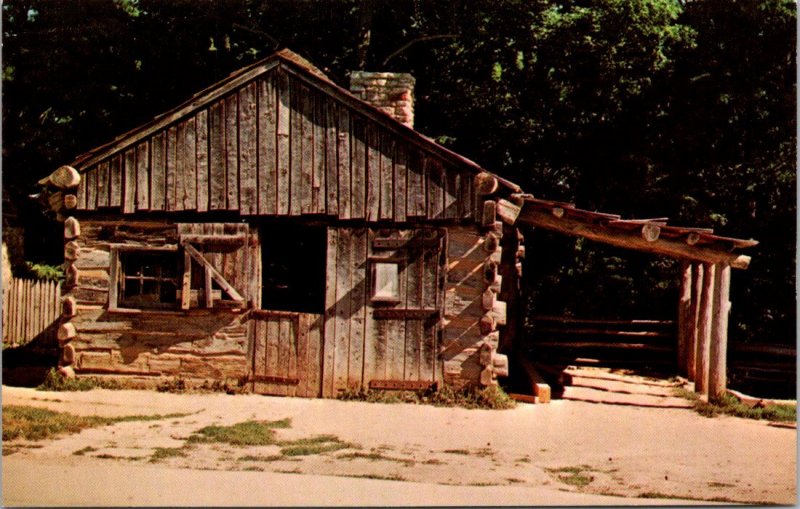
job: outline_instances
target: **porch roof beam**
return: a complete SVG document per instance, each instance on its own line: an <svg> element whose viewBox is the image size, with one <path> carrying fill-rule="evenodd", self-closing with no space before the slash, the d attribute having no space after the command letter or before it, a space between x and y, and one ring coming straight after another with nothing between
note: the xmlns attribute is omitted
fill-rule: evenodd
<svg viewBox="0 0 800 509"><path fill-rule="evenodd" d="M546 207L529 206L525 203L517 220L517 224L525 224L570 235L581 236L596 241L625 248L673 257L680 259L725 264L738 269L746 269L749 265L751 257L727 250L715 249L698 245L691 245L682 240L660 237L650 240L637 229L631 230L610 228L601 221L593 221L567 214L556 215Z"/></svg>

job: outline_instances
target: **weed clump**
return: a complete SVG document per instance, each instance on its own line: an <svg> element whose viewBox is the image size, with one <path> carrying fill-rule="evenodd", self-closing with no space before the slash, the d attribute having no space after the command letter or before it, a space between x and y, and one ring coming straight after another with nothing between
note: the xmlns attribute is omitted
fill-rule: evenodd
<svg viewBox="0 0 800 509"><path fill-rule="evenodd" d="M516 402L512 399L499 386L493 386L482 388L474 388L454 389L449 386L445 386L438 390L416 391L389 391L373 390L357 387L347 389L339 392L338 399L349 401L363 401L377 403L406 403L453 407L457 406L469 409L508 409L516 407Z"/></svg>
<svg viewBox="0 0 800 509"><path fill-rule="evenodd" d="M744 418L760 420L764 419L772 421L785 422L792 422L796 421L797 413L796 407L789 405L772 405L761 407L750 407L742 403L739 399L734 396L726 393L719 402L705 402L699 399L695 403L695 410L702 415L709 417L713 417L721 414Z"/></svg>
<svg viewBox="0 0 800 509"><path fill-rule="evenodd" d="M121 385L115 380L107 380L96 377L83 377L67 378L58 373L55 368L51 368L47 373L44 381L35 389L43 391L86 391L94 389L120 389Z"/></svg>
<svg viewBox="0 0 800 509"><path fill-rule="evenodd" d="M720 401L708 402L701 400L698 394L680 387L675 391L677 395L693 402L695 411L704 417L715 417L721 415L728 415L743 418L781 422L797 422L797 408L793 405L772 405L751 407L743 403L736 397L730 394L724 394Z"/></svg>
<svg viewBox="0 0 800 509"><path fill-rule="evenodd" d="M208 393L213 393L240 394L246 392L246 388L243 381L236 382L215 380L205 380L200 384L190 384L184 377L178 376L173 378L164 380L155 387L158 392L174 393L179 394L191 392Z"/></svg>

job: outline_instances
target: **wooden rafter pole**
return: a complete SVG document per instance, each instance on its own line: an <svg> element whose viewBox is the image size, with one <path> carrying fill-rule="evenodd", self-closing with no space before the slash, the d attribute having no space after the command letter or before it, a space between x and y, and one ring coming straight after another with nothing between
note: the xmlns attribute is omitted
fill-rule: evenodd
<svg viewBox="0 0 800 509"><path fill-rule="evenodd" d="M709 382L709 399L713 401L719 401L726 392L727 358L727 338L729 314L731 306L729 299L730 285L730 266L720 265L715 269L714 288L714 301L712 323Z"/></svg>
<svg viewBox="0 0 800 509"><path fill-rule="evenodd" d="M702 289L703 271L703 265L699 263L692 263L690 298L691 307L687 322L688 336L688 341L686 345L687 373L687 378L691 381L695 381L696 355L696 348L698 335L697 330L697 326L700 310L700 297Z"/></svg>
<svg viewBox="0 0 800 509"><path fill-rule="evenodd" d="M700 297L700 309L697 327L697 337L695 371L695 392L702 394L708 394L710 351L714 295L715 265L707 263L703 265L703 276L702 289Z"/></svg>
<svg viewBox="0 0 800 509"><path fill-rule="evenodd" d="M558 217L553 211L532 207L523 207L517 222L526 224L571 235L576 235L600 242L636 250L674 257L680 259L701 261L709 264L724 263L734 268L747 269L751 257L727 251L690 245L680 239L669 239L661 237L651 241L643 238L641 229L628 231L612 230L600 224L591 223L565 215Z"/></svg>
<svg viewBox="0 0 800 509"><path fill-rule="evenodd" d="M685 262L681 262L681 279L678 309L678 342L677 346L678 366L680 374L684 376L688 376L688 346L691 342L691 338L693 334L694 324L691 316L693 312L691 299L692 279L692 264Z"/></svg>

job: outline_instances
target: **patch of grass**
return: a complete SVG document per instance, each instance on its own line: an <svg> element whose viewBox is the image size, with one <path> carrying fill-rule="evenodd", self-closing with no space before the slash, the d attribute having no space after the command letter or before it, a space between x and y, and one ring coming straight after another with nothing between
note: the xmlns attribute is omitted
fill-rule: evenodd
<svg viewBox="0 0 800 509"><path fill-rule="evenodd" d="M581 488L586 486L594 480L594 476L587 475L583 472L592 470L591 468L585 465L575 467L549 468L544 470L556 475L557 479L562 482L569 485Z"/></svg>
<svg viewBox="0 0 800 509"><path fill-rule="evenodd" d="M446 463L442 461L434 458L433 459L429 459L422 462L423 464L430 465L442 465Z"/></svg>
<svg viewBox="0 0 800 509"><path fill-rule="evenodd" d="M103 379L96 377L84 377L66 378L59 374L55 368L51 368L47 373L44 380L36 389L42 391L86 391L94 389L120 389L121 385L115 380Z"/></svg>
<svg viewBox="0 0 800 509"><path fill-rule="evenodd" d="M492 386L484 388L468 388L460 390L453 389L449 386L445 386L437 391L388 391L372 390L361 388L350 388L339 393L338 400L351 400L378 403L399 403L428 404L436 406L445 406L450 407L457 406L469 409L505 409L514 408L517 404L498 386Z"/></svg>
<svg viewBox="0 0 800 509"><path fill-rule="evenodd" d="M658 492L644 492L636 495L637 498L656 499L660 498L663 499L674 499L687 498L676 495L666 494Z"/></svg>
<svg viewBox="0 0 800 509"><path fill-rule="evenodd" d="M270 462L277 461L283 459L283 456L277 455L264 456L262 455L245 455L238 458L237 461L260 462Z"/></svg>
<svg viewBox="0 0 800 509"><path fill-rule="evenodd" d="M525 481L521 479L515 478L508 478L506 479L509 483L513 484L520 483L524 483Z"/></svg>
<svg viewBox="0 0 800 509"><path fill-rule="evenodd" d="M263 468L255 465L251 465L251 466L246 467L242 470L247 471L259 471L263 472L264 470Z"/></svg>
<svg viewBox="0 0 800 509"><path fill-rule="evenodd" d="M134 456L118 456L110 454L105 453L95 456L95 458L104 459L122 460L126 460L137 461L143 459L142 457Z"/></svg>
<svg viewBox="0 0 800 509"><path fill-rule="evenodd" d="M187 457L188 455L186 451L187 448L185 447L171 448L167 448L159 447L155 448L150 458L149 462L156 462L165 459L175 457Z"/></svg>
<svg viewBox="0 0 800 509"><path fill-rule="evenodd" d="M530 463L531 461L531 459L529 457L525 456L526 457L522 457L516 460L518 464L519 463Z"/></svg>
<svg viewBox="0 0 800 509"><path fill-rule="evenodd" d="M84 429L122 422L159 420L179 416L183 417L189 414L151 415L137 415L116 417L82 416L35 407L10 405L3 407L2 415L3 441L22 439L36 441L55 437L59 435L77 433Z"/></svg>
<svg viewBox="0 0 800 509"><path fill-rule="evenodd" d="M349 477L360 478L380 480L401 481L405 481L406 479L400 475L394 474L387 475L373 474L357 474L353 475L346 476Z"/></svg>
<svg viewBox="0 0 800 509"><path fill-rule="evenodd" d="M9 455L19 451L19 450L27 448L32 449L42 448L44 446L37 444L21 444L17 443L17 444L8 445L10 446L3 445L2 451L2 455Z"/></svg>
<svg viewBox="0 0 800 509"><path fill-rule="evenodd" d="M227 426L213 425L202 428L189 437L188 443L223 443L240 446L257 445L271 445L275 443L275 434L274 429L290 427L290 419L284 419L279 421L263 421L251 420Z"/></svg>
<svg viewBox="0 0 800 509"><path fill-rule="evenodd" d="M339 438L331 435L322 435L317 437L305 438L292 441L283 441L278 444L282 446L281 451L284 456L303 456L320 454L343 449L354 448L354 445L340 440Z"/></svg>
<svg viewBox="0 0 800 509"><path fill-rule="evenodd" d="M683 387L677 387L673 389L674 394L679 397L692 401L696 401L699 400L699 395L693 391L687 389Z"/></svg>
<svg viewBox="0 0 800 509"><path fill-rule="evenodd" d="M448 449L443 451L444 453L451 454L466 455L470 455L470 451L463 449Z"/></svg>
<svg viewBox="0 0 800 509"><path fill-rule="evenodd" d="M677 388L675 394L693 402L695 411L704 417L715 417L719 415L726 415L749 419L774 421L779 422L797 422L797 408L792 405L771 405L763 407L750 407L741 402L738 398L730 394L725 394L719 402L706 402L700 399L698 394L683 388Z"/></svg>
<svg viewBox="0 0 800 509"><path fill-rule="evenodd" d="M366 453L360 452L353 452L337 456L338 459L366 459L372 461L389 461L401 463L408 466L413 466L416 462L413 460L388 456L375 452Z"/></svg>
<svg viewBox="0 0 800 509"><path fill-rule="evenodd" d="M735 484L720 482L709 482L708 485L709 487L724 488L733 487L737 486Z"/></svg>
<svg viewBox="0 0 800 509"><path fill-rule="evenodd" d="M780 505L775 502L763 501L745 501L737 500L722 496L717 496L709 498L700 498L689 495L666 494L659 492L645 492L634 495L636 498L653 499L661 498L662 499L682 499L699 501L723 503L728 504L744 504L748 506L773 506ZM628 494L617 494L609 493L609 495L622 496L631 496Z"/></svg>
<svg viewBox="0 0 800 509"><path fill-rule="evenodd" d="M91 446L87 446L83 448L78 450L77 450L72 453L74 455L80 456L84 455L89 452L94 452L98 450L97 448Z"/></svg>

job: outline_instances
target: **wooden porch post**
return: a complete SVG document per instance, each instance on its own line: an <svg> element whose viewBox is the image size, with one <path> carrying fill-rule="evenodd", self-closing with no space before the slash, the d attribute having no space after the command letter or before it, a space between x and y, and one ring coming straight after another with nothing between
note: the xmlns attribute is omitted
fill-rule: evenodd
<svg viewBox="0 0 800 509"><path fill-rule="evenodd" d="M725 393L727 368L726 360L727 352L727 338L729 314L731 305L729 300L730 280L730 266L726 264L717 264L714 281L714 298L710 358L709 385L709 400L720 400Z"/></svg>
<svg viewBox="0 0 800 509"><path fill-rule="evenodd" d="M691 357L688 354L688 346L691 342L692 330L694 327L690 318L692 311L691 293L692 283L692 265L688 262L681 262L681 281L678 311L678 321L677 350L679 375L688 376L688 361Z"/></svg>
<svg viewBox="0 0 800 509"><path fill-rule="evenodd" d="M687 353L687 378L691 381L695 380L696 365L697 326L700 310L700 299L703 275L703 266L701 263L693 262L691 276L690 301L691 305L687 323L688 332L686 349Z"/></svg>
<svg viewBox="0 0 800 509"><path fill-rule="evenodd" d="M712 320L714 296L713 292L715 275L715 265L710 263L703 263L703 278L700 299L700 303L699 316L697 326L697 338L695 372L695 391L699 394L708 394L708 389L711 335Z"/></svg>

